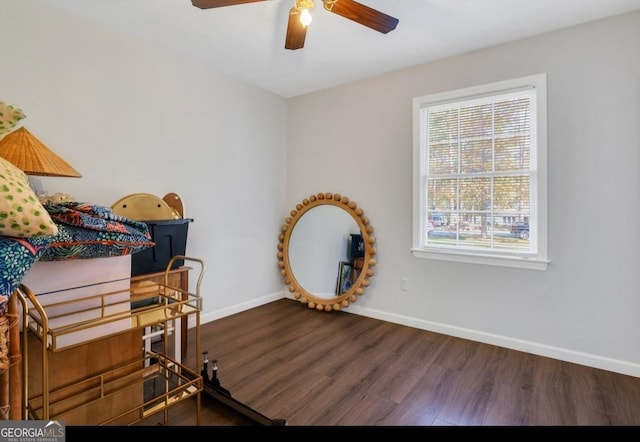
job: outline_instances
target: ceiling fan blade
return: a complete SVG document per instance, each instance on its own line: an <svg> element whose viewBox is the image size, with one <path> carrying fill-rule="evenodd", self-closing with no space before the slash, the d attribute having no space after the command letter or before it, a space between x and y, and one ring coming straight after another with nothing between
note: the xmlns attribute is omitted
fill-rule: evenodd
<svg viewBox="0 0 640 442"><path fill-rule="evenodd" d="M322 0L325 9L329 11L358 23L385 34L395 29L399 21L398 19L388 15L362 4L352 0Z"/></svg>
<svg viewBox="0 0 640 442"><path fill-rule="evenodd" d="M227 6L231 6L240 4L256 2L263 1L267 0L192 0L192 5L202 9L207 9Z"/></svg>
<svg viewBox="0 0 640 442"><path fill-rule="evenodd" d="M304 44L306 35L307 27L300 22L300 10L294 7L290 10L289 15L285 44L285 49L297 50L304 47Z"/></svg>

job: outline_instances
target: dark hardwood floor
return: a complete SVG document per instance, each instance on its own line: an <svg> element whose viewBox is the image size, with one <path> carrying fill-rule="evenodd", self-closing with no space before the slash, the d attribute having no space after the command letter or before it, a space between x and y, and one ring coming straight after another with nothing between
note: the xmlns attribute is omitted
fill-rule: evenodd
<svg viewBox="0 0 640 442"><path fill-rule="evenodd" d="M633 377L390 323L343 312L316 312L294 300L284 299L201 325L202 351L208 351L209 360L218 359L218 379L234 398L271 419L283 419L290 426L640 426L640 378ZM253 425L251 421L231 411L202 394L200 426L237 426ZM189 399L169 409L169 426L197 425L195 400ZM202 356L193 354L195 333L189 332L190 345L187 365L200 371ZM154 416L137 425L157 425L159 420Z"/></svg>

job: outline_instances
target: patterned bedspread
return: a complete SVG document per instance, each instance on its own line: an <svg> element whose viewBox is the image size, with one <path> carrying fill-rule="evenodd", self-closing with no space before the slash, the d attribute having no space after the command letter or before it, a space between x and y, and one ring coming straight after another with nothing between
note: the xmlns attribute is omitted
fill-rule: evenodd
<svg viewBox="0 0 640 442"><path fill-rule="evenodd" d="M0 316L6 313L8 298L18 287L27 272L37 260L48 261L97 258L132 254L154 246L147 223L127 219L113 213L109 207L79 202L66 202L57 204L48 204L44 206L58 227L57 235L26 238L19 238L0 236Z"/></svg>
<svg viewBox="0 0 640 442"><path fill-rule="evenodd" d="M154 245L147 224L142 222L132 220L113 213L110 208L91 204L75 202L69 202L44 206L58 227L58 231L40 259L44 261L75 259L87 259L100 257L119 256L135 253L150 247Z"/></svg>
<svg viewBox="0 0 640 442"><path fill-rule="evenodd" d="M25 274L40 257L43 253L53 237L45 236L29 238L20 238L0 236L0 316L5 315L9 297L20 284Z"/></svg>

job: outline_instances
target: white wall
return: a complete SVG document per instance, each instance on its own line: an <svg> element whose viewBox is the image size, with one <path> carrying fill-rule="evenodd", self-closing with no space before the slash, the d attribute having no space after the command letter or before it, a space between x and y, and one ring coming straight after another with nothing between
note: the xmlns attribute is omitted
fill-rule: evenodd
<svg viewBox="0 0 640 442"><path fill-rule="evenodd" d="M175 191L184 199L186 216L195 220L189 225L187 254L204 260L207 265L202 287L205 321L282 297L282 288L276 265L277 237L283 217L285 190L286 101L282 97L219 75L143 42L77 19L37 0L3 2L0 23L4 37L0 49L0 100L21 107L28 117L21 123L33 134L83 174L82 178L35 178L48 193L66 192L83 201L109 206L125 195L144 192L161 196Z"/></svg>
<svg viewBox="0 0 640 442"><path fill-rule="evenodd" d="M358 202L374 225L379 261L371 287L347 311L640 376L640 294L640 230L634 227L640 214L638 166L640 153L640 12L633 13L287 100L220 75L149 45L71 16L37 0L3 2L0 24L4 38L0 51L0 99L21 107L28 114L23 125L84 174L84 178L41 178L45 190L67 192L81 200L108 205L127 194L177 192L185 199L187 216L196 219L189 229L188 254L206 260L204 322L284 296L276 262L277 235L288 211L305 197L320 192L340 192ZM542 272L418 260L411 256L411 105L413 97L541 72L548 73L550 268ZM400 292L400 278L408 278L408 292Z"/></svg>
<svg viewBox="0 0 640 442"><path fill-rule="evenodd" d="M636 227L640 214L639 183L640 145L640 12L636 12L549 34L290 99L288 117L287 203L291 209L304 198L319 192L337 192L356 200L371 220L377 240L377 273L364 295L346 311L640 376L640 230ZM411 209L412 101L413 97L544 72L548 75L549 202L549 251L551 262L546 272L450 263L416 259L411 255ZM408 278L408 292L400 291L401 278Z"/></svg>

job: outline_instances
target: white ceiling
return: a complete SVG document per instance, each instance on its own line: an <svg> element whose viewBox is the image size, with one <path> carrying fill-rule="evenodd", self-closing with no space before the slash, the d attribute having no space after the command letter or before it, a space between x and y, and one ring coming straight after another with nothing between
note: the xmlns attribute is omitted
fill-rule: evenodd
<svg viewBox="0 0 640 442"><path fill-rule="evenodd" d="M397 28L387 34L382 34L323 9L321 0L315 0L312 23L308 28L304 48L294 51L283 49L289 11L295 0L274 0L203 10L192 6L191 0L44 0L58 7L181 54L197 59L224 73L269 90L285 98L467 52L640 8L640 0L358 0L364 4L399 19Z"/></svg>

